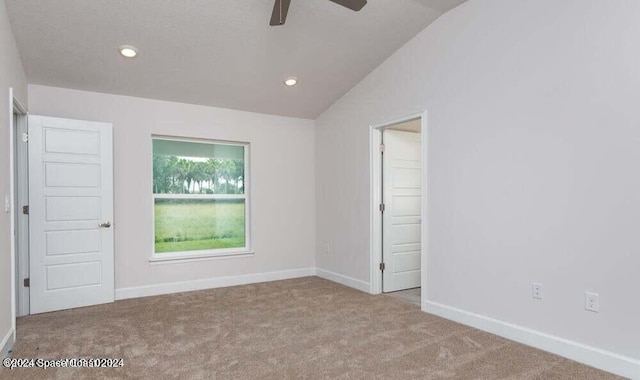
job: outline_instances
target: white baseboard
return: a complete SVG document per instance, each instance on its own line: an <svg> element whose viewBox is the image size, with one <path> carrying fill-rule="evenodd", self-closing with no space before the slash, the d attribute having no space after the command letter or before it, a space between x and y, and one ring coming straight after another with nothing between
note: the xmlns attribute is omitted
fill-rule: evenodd
<svg viewBox="0 0 640 380"><path fill-rule="evenodd" d="M289 279L303 277L312 276L316 275L315 268L301 268L299 269L287 270L272 272L213 278L188 281L134 287L120 288L115 290L115 299L118 300L167 294L224 287Z"/></svg>
<svg viewBox="0 0 640 380"><path fill-rule="evenodd" d="M495 319L426 300L423 311L509 339L527 345L562 356L581 363L622 376L634 379L640 379L640 360L635 359L548 334Z"/></svg>
<svg viewBox="0 0 640 380"><path fill-rule="evenodd" d="M14 339L14 329L12 328L11 327L0 343L0 358L4 358L8 356L9 356L9 350L13 349Z"/></svg>
<svg viewBox="0 0 640 380"><path fill-rule="evenodd" d="M317 276L340 284L368 293L370 292L370 283L366 282L346 276L329 271L320 268L316 268L316 274Z"/></svg>
<svg viewBox="0 0 640 380"><path fill-rule="evenodd" d="M297 278L317 275L322 278L368 293L370 292L370 284L366 282L325 270L311 267L312 268L305 268L272 272L213 278L188 281L122 288L115 289L115 299L118 300L151 296L224 287Z"/></svg>

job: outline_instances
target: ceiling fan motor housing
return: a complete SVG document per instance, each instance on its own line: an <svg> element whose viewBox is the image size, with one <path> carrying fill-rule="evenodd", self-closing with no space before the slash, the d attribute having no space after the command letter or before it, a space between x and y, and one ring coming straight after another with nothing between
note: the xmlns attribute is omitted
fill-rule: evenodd
<svg viewBox="0 0 640 380"><path fill-rule="evenodd" d="M288 12L291 0L275 0L274 6L270 22L270 26L275 26L284 25ZM355 11L359 11L367 4L367 0L329 0L335 3Z"/></svg>

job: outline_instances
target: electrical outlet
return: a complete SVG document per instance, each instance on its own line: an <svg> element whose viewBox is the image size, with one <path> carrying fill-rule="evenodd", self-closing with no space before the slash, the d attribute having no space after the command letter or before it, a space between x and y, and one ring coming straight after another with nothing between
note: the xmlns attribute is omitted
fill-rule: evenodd
<svg viewBox="0 0 640 380"><path fill-rule="evenodd" d="M536 299L542 299L543 297L543 285L539 283L533 283L532 286L532 297Z"/></svg>
<svg viewBox="0 0 640 380"><path fill-rule="evenodd" d="M331 247L331 243L328 241L325 242L324 250L326 255L331 255L332 253Z"/></svg>
<svg viewBox="0 0 640 380"><path fill-rule="evenodd" d="M585 292L585 310L595 312L599 312L599 296L597 293Z"/></svg>

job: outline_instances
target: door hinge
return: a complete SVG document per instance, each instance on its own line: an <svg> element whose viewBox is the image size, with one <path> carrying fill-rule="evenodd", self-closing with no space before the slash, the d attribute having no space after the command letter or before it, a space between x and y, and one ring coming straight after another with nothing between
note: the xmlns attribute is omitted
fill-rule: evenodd
<svg viewBox="0 0 640 380"><path fill-rule="evenodd" d="M24 287L30 287L30 278L25 278L23 281Z"/></svg>
<svg viewBox="0 0 640 380"><path fill-rule="evenodd" d="M22 136L22 142L27 143L29 140L29 134L27 133L23 133Z"/></svg>
<svg viewBox="0 0 640 380"><path fill-rule="evenodd" d="M385 263L383 262L379 264L379 267L381 271L384 271L385 269Z"/></svg>
<svg viewBox="0 0 640 380"><path fill-rule="evenodd" d="M379 210L382 212L386 211L385 210L385 204L383 203L382 202L379 206Z"/></svg>
<svg viewBox="0 0 640 380"><path fill-rule="evenodd" d="M385 146L384 144L380 144L379 148L381 153L383 153L385 150Z"/></svg>
<svg viewBox="0 0 640 380"><path fill-rule="evenodd" d="M26 215L30 214L29 213L29 205L25 205L23 206L22 207L22 213Z"/></svg>

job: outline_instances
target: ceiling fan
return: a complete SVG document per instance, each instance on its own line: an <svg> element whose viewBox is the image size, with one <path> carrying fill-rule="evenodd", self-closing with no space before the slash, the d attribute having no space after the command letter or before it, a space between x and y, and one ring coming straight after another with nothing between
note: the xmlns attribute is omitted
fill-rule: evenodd
<svg viewBox="0 0 640 380"><path fill-rule="evenodd" d="M270 25L273 26L283 25L285 23L289 7L291 0L275 0L275 2L270 22ZM355 11L359 11L367 4L367 0L329 0L331 1Z"/></svg>

